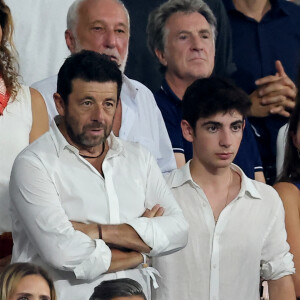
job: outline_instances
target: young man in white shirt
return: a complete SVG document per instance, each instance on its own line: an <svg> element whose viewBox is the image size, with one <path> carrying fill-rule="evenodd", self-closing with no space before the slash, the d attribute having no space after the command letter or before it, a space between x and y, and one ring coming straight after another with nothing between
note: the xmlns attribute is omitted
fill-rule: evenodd
<svg viewBox="0 0 300 300"><path fill-rule="evenodd" d="M183 98L183 119L181 124L184 137L193 144L193 159L181 168L172 172L168 178L168 182L190 226L188 246L181 251L167 257L155 258L154 265L161 274L160 289L156 291L154 299L168 299L177 300L200 299L220 300L237 299L259 299L259 288L260 276L269 282L270 300L279 299L283 300L295 299L293 284L290 274L294 273L294 266L287 242L284 221L284 212L281 200L273 188L257 181L251 180L232 162L238 150L243 134L246 113L252 104L246 94L225 80L211 78L197 80L188 88Z"/></svg>
<svg viewBox="0 0 300 300"><path fill-rule="evenodd" d="M62 66L58 75L57 93L53 96L61 119L52 121L50 130L37 141L21 153L16 160L12 172L10 186L14 245L12 262L27 261L41 265L48 270L54 280L59 300L81 300L92 294L94 287L104 280L128 277L138 281L143 287L148 299L150 299L150 282L149 269L141 267L145 259L144 252L151 256L167 254L185 247L187 240L187 225L181 211L163 178L157 163L150 153L137 143L123 141L114 136L112 128L122 83L122 75L116 64L98 53L86 50L70 56Z"/></svg>

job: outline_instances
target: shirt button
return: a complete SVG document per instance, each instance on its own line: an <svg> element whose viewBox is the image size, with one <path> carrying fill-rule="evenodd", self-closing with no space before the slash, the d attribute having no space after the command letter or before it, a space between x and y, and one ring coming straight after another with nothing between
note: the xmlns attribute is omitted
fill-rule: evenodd
<svg viewBox="0 0 300 300"><path fill-rule="evenodd" d="M217 266L215 263L213 266L214 270Z"/></svg>

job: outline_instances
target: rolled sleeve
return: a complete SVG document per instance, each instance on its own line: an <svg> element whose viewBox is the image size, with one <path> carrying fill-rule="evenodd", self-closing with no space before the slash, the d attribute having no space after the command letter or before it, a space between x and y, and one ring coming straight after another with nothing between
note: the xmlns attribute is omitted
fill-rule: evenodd
<svg viewBox="0 0 300 300"><path fill-rule="evenodd" d="M278 207L270 226L266 232L266 238L265 238L262 252L261 271L261 277L266 280L276 280L288 275L295 273L295 270L293 260L293 255L289 251L290 248L287 242L287 237L284 220L284 209L281 200L277 195Z"/></svg>
<svg viewBox="0 0 300 300"><path fill-rule="evenodd" d="M148 254L152 256L165 255L177 251L186 246L188 238L188 224L184 217L181 209L177 203L170 189L167 185L163 176L153 157L150 156L147 180L146 201L146 207L150 209L157 204L164 208L164 215L160 217L148 218L140 217L127 222L128 225L132 226L146 244L153 250Z"/></svg>
<svg viewBox="0 0 300 300"><path fill-rule="evenodd" d="M91 280L95 278L100 274L105 273L108 269L110 265L111 261L111 252L107 245L101 240L94 240L95 242L95 250L89 255L87 259L82 261L81 264L77 265L74 270L75 275L77 279L84 279ZM97 270L97 264L99 268Z"/></svg>
<svg viewBox="0 0 300 300"><path fill-rule="evenodd" d="M48 264L56 269L73 272L77 278L91 280L107 271L110 265L111 257L111 252L108 246L101 240L93 240L81 232L74 229L66 213L63 208L53 182L44 168L42 163L38 158L34 157L19 156L16 160L13 167L10 184L11 204L12 215L15 220L14 226L15 252L22 257L34 257L38 255Z"/></svg>

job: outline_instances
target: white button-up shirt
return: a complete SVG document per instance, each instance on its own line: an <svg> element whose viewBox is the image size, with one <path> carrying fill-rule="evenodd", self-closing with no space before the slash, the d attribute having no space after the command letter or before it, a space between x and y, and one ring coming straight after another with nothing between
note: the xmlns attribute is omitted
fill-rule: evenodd
<svg viewBox="0 0 300 300"><path fill-rule="evenodd" d="M250 300L259 299L259 288L260 276L268 281L278 279L286 275L294 273L294 266L286 239L286 233L284 221L284 211L282 203L276 191L271 187L248 178L244 174L237 166L232 165L232 169L239 173L241 177L241 188L238 196L223 209L216 224L210 204L202 188L194 182L191 176L188 163L182 168L171 173L167 181L171 188L190 226L188 245L183 250L165 257L154 258L153 264L159 271L163 278L159 280L160 289L156 290L153 299L160 300L166 299L179 300L204 299L217 300L233 300L237 299Z"/></svg>
<svg viewBox="0 0 300 300"><path fill-rule="evenodd" d="M113 279L121 277L129 277L140 282L148 295L147 284L148 277L143 276L140 268L108 274L104 274L110 266L111 252L108 246L100 239L93 240L81 232L74 230L69 220L87 223L114 224L126 223L133 227L145 243L152 248L150 255L166 254L184 247L187 241L187 225L182 213L165 181L155 160L149 152L136 143L122 141L111 134L109 138L110 148L103 162L104 179L98 171L86 160L79 155L79 151L68 143L52 121L50 131L29 146L17 157L12 171L10 187L14 245L12 262L30 261L44 266L54 278L59 300L77 300L88 299L93 292L93 288L103 280ZM158 202L165 210L164 216L153 218L140 217L147 208L152 208Z"/></svg>
<svg viewBox="0 0 300 300"><path fill-rule="evenodd" d="M137 142L144 146L155 157L162 172L168 172L174 170L176 167L176 163L172 147L166 127L160 111L156 103L152 92L145 86L139 82L131 79L123 75L123 83L120 96L122 103L122 116L121 127L119 133L120 138L127 141ZM57 76L53 76L31 85L40 92L45 100L50 120L52 120L58 113L53 99L53 95L57 89Z"/></svg>

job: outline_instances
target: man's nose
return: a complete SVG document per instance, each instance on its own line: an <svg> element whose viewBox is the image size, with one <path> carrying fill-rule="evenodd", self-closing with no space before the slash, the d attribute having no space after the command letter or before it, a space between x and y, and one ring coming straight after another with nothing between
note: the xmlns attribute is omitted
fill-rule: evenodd
<svg viewBox="0 0 300 300"><path fill-rule="evenodd" d="M192 37L192 44L191 46L193 50L202 50L203 48L203 42L200 36L196 35Z"/></svg>
<svg viewBox="0 0 300 300"><path fill-rule="evenodd" d="M107 30L105 33L105 47L110 48L114 48L116 45L116 35L114 31L115 30Z"/></svg>
<svg viewBox="0 0 300 300"><path fill-rule="evenodd" d="M101 105L96 105L93 110L92 115L92 120L95 121L102 122L104 118L104 111L103 107L99 106Z"/></svg>
<svg viewBox="0 0 300 300"><path fill-rule="evenodd" d="M220 132L220 142L219 140L220 146L227 148L231 146L232 142L232 133L230 129L225 129Z"/></svg>

